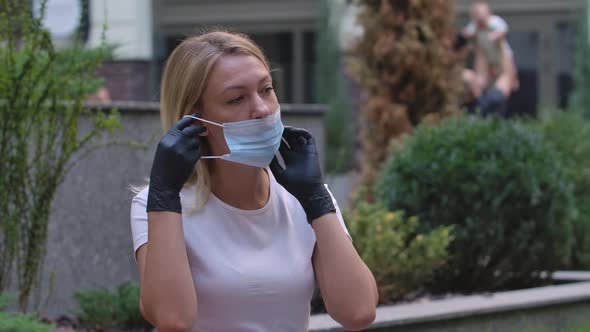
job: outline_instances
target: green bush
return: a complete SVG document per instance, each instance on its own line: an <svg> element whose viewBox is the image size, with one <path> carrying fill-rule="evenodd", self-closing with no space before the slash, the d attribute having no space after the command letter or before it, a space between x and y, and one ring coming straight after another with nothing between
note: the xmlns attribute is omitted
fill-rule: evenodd
<svg viewBox="0 0 590 332"><path fill-rule="evenodd" d="M347 221L350 233L354 240L354 244L359 254L372 272L378 285L380 302L387 303L401 298L405 295L420 288L431 280L434 271L442 265L447 260L447 248L452 239L450 232L452 227L438 227L424 234L417 233L419 223L416 217L405 218L403 212L392 212L378 205L359 202L351 214Z"/></svg>
<svg viewBox="0 0 590 332"><path fill-rule="evenodd" d="M590 332L590 324L586 324L584 325L583 325L573 328L569 331L567 332Z"/></svg>
<svg viewBox="0 0 590 332"><path fill-rule="evenodd" d="M560 155L545 140L539 131L522 123L460 116L448 120L436 126L421 125L384 167L375 192L376 198L391 210L403 210L420 218L421 233L445 225L454 225L453 234L455 238L451 245L449 263L436 272L434 290L471 292L527 286L535 283L534 273L540 271L550 271L565 266L570 258L572 239L572 222L575 216L572 179L568 176L566 166L560 160Z"/></svg>
<svg viewBox="0 0 590 332"><path fill-rule="evenodd" d="M115 292L104 289L89 289L80 291L75 294L75 298L80 306L81 311L77 314L82 325L88 328L99 330L107 328L117 327L122 328L146 328L151 326L142 316L139 307L139 301L140 291L138 286L130 281L119 286Z"/></svg>
<svg viewBox="0 0 590 332"><path fill-rule="evenodd" d="M5 309L9 306L8 305L14 302L16 298L14 294L0 292L0 311L7 310Z"/></svg>
<svg viewBox="0 0 590 332"><path fill-rule="evenodd" d="M39 321L37 317L31 314L15 313L0 312L0 332L47 332L51 331L52 326L48 324ZM14 294L4 293L0 293L0 311L6 310L10 304L16 301L16 297Z"/></svg>
<svg viewBox="0 0 590 332"><path fill-rule="evenodd" d="M565 327L559 330L563 330L565 332L590 332L590 323L586 323L586 324L577 325ZM555 331L548 328L544 328L542 329L532 329L526 331L528 332L548 332Z"/></svg>
<svg viewBox="0 0 590 332"><path fill-rule="evenodd" d="M36 309L40 304L40 297L30 296L34 289L41 290L42 263L45 257L52 203L60 185L76 162L98 148L101 140L108 142L107 134L120 127L119 115L115 112L92 111L85 106L85 100L101 86L103 81L96 75L101 63L111 58L114 48L103 43L99 47L90 48L78 37L71 47L59 49L53 43L50 32L44 28L44 17L48 0L34 1L40 6L39 15L31 15L33 1L13 0L1 0L0 5L0 93L0 187L0 291L17 288L19 310Z"/></svg>
<svg viewBox="0 0 590 332"><path fill-rule="evenodd" d="M0 312L0 332L50 332L52 329L52 325L41 322L34 316L30 314L26 314L16 313L13 314L9 313Z"/></svg>
<svg viewBox="0 0 590 332"><path fill-rule="evenodd" d="M547 114L538 121L533 122L534 126L540 128L544 134L547 141L555 147L567 168L569 175L573 177L575 186L574 193L578 214L573 225L574 229L574 242L570 269L590 269L590 139L590 124L584 117L583 113L572 110L567 112L552 112Z"/></svg>

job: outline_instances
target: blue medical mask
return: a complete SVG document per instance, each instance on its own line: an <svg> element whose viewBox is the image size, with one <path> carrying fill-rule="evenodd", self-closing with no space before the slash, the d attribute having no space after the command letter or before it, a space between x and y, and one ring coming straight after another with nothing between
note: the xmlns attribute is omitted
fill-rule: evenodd
<svg viewBox="0 0 590 332"><path fill-rule="evenodd" d="M220 156L202 156L201 159L222 159L234 162L257 167L268 167L279 148L284 128L281 120L280 107L277 111L270 115L264 118L233 122L229 122L221 124L190 115L183 116L188 117L221 127L223 128L224 137L231 153Z"/></svg>

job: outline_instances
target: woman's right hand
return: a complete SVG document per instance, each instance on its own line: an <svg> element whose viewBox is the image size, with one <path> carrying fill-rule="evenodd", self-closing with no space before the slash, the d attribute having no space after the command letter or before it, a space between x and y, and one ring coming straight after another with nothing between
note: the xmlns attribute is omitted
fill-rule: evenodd
<svg viewBox="0 0 590 332"><path fill-rule="evenodd" d="M201 156L200 145L200 138L198 135L206 130L205 126L193 125L196 120L186 117L178 121L166 134L159 143L156 151L150 174L150 180L146 211L171 211L181 213L182 211L179 194L184 185L192 174L195 165Z"/></svg>

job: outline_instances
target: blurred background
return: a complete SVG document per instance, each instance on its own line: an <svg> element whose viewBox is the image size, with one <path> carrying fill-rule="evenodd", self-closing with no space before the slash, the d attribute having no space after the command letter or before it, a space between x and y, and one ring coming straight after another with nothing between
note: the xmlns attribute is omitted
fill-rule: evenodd
<svg viewBox="0 0 590 332"><path fill-rule="evenodd" d="M273 68L272 75L285 124L308 128L316 138L326 179L342 210L358 251L377 278L382 305L403 313L397 321L378 316L383 331L438 331L443 324L450 331L590 331L590 112L586 111L590 100L590 0L488 0L492 12L508 24L506 39L513 51L519 84L507 98L507 113L486 115L468 108L474 102L462 73L475 66L474 54L460 54L456 44L471 19L473 0L0 0L0 274L0 332L61 331L137 331L150 329L139 313L137 302L139 294L129 220L132 186L145 186L155 148L162 134L159 116L159 86L164 62L183 38L216 28L248 34L265 52ZM332 324L318 295L313 300L311 331ZM500 304L478 295L500 292ZM427 315L438 310L450 310L439 318ZM428 309L403 306L409 303L431 305ZM472 302L443 302L465 296ZM34 312L33 316L16 316L15 312Z"/></svg>
<svg viewBox="0 0 590 332"><path fill-rule="evenodd" d="M152 0L106 1L89 1L85 19L89 22L86 41L91 45L98 45L101 41L103 23L108 25L106 40L120 45L111 61L106 62L101 70L111 100L158 101L159 81L163 63L172 50L185 37L204 30L218 27L246 33L264 49L276 70L274 79L277 84L281 103L319 103L316 75L322 45L318 44L321 15L321 2L316 0L286 1L264 1ZM523 87L517 99L524 112L536 112L540 105L565 107L573 86L576 28L583 5L579 0L544 1L522 0L491 0L490 4L495 12L506 20L510 27L508 38L514 50ZM338 42L343 54L362 29L354 19L358 9L351 1L335 0L330 3L338 28ZM55 0L48 3L48 15L54 10L59 19L52 20L48 17L48 28L55 29L57 38L68 38L64 19L77 20L79 9L64 13L63 9L79 6L78 0ZM461 28L468 21L470 0L458 0L455 6L457 28Z"/></svg>

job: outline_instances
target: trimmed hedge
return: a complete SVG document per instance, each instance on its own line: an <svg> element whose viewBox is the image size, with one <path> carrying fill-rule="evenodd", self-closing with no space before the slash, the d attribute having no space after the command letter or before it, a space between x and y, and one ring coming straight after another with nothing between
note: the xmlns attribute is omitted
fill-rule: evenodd
<svg viewBox="0 0 590 332"><path fill-rule="evenodd" d="M565 112L551 112L539 120L530 123L541 130L549 144L553 145L560 155L560 159L566 166L567 172L574 180L574 195L578 212L573 224L574 230L574 239L570 269L585 270L590 270L590 123L584 116L582 112L573 110Z"/></svg>
<svg viewBox="0 0 590 332"><path fill-rule="evenodd" d="M423 233L441 226L453 226L454 241L450 246L450 258L448 264L437 271L433 285L436 290L469 292L494 290L533 284L535 272L553 270L567 265L570 258L572 239L572 223L576 214L572 180L556 149L549 145L540 132L522 123L463 116L459 116L435 126L421 125L385 165L375 190L375 198L391 210L402 210L419 218Z"/></svg>

